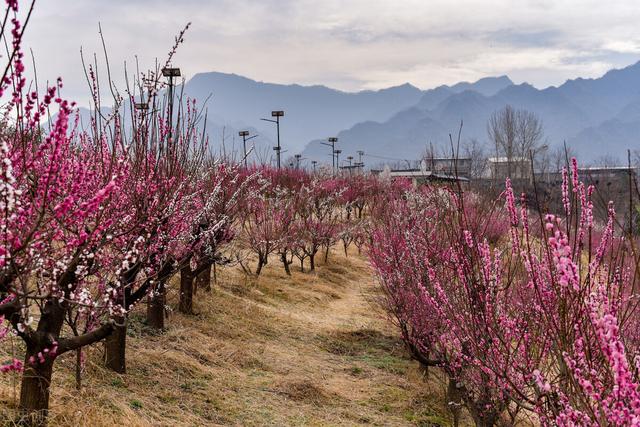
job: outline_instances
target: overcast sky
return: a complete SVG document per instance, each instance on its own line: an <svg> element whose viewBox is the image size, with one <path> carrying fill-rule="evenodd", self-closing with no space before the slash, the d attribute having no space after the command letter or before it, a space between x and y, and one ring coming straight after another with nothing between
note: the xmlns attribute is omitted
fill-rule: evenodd
<svg viewBox="0 0 640 427"><path fill-rule="evenodd" d="M486 76L507 74L517 83L526 81L538 87L560 84L568 78L601 76L609 68L626 66L640 59L640 6L636 0L603 1L515 0L220 0L38 0L25 43L34 49L40 78L64 77L67 96L82 100L86 94L79 54L80 46L88 53L101 51L97 29L100 21L106 37L112 68L117 71L126 59L131 64L137 54L142 65L164 58L179 30L191 20L192 26L174 62L188 78L198 72L213 71L232 72L258 80L281 83L321 84L348 91L382 88L407 82L424 89L464 80L469 81Z"/></svg>

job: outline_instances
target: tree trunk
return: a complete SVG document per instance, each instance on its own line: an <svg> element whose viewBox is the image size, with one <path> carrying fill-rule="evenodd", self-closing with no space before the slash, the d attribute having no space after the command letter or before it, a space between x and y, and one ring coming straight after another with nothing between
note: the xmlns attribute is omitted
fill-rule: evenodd
<svg viewBox="0 0 640 427"><path fill-rule="evenodd" d="M324 262L326 263L328 262L329 250L329 246L327 246L325 250Z"/></svg>
<svg viewBox="0 0 640 427"><path fill-rule="evenodd" d="M20 424L28 426L45 426L47 422L47 418L49 406L49 390L53 368L53 360L47 359L44 364L38 362L37 353L27 353L25 359L25 368L22 379L20 401ZM29 359L33 355L36 359L36 364L30 364Z"/></svg>
<svg viewBox="0 0 640 427"><path fill-rule="evenodd" d="M463 403L458 389L456 386L456 381L450 377L447 390L447 399L449 410L451 413L453 420L453 427L458 427L461 409Z"/></svg>
<svg viewBox="0 0 640 427"><path fill-rule="evenodd" d="M499 414L495 409L489 408L486 404L479 402L472 403L467 401L466 408L468 409L476 427L494 427L499 419Z"/></svg>
<svg viewBox="0 0 640 427"><path fill-rule="evenodd" d="M40 363L40 358L38 354L51 347L53 341L58 341L64 320L64 307L56 300L50 300L45 303L38 325L37 334L33 341L26 340L27 350L25 355L24 370L21 385L19 410L21 424L29 426L46 426L49 406L49 394L55 356L46 355L44 362ZM34 363L29 362L31 358L35 359Z"/></svg>
<svg viewBox="0 0 640 427"><path fill-rule="evenodd" d="M209 264L202 272L198 274L195 281L194 294L196 294L196 289L200 288L207 292L211 292L211 272L212 268Z"/></svg>
<svg viewBox="0 0 640 427"><path fill-rule="evenodd" d="M303 258L301 259L300 260L300 266L301 272L305 273L304 272L304 258Z"/></svg>
<svg viewBox="0 0 640 427"><path fill-rule="evenodd" d="M179 312L186 314L193 314L193 291L194 277L190 267L188 266L181 268L180 273L180 289Z"/></svg>
<svg viewBox="0 0 640 427"><path fill-rule="evenodd" d="M115 324L112 333L105 339L105 366L115 372L123 374L126 373L126 342L127 320L126 316L114 318Z"/></svg>
<svg viewBox="0 0 640 427"><path fill-rule="evenodd" d="M286 256L286 252L283 252L279 255L281 255L281 260L283 264L284 268L285 271L288 276L291 276L291 272L289 266L290 263L288 261Z"/></svg>
<svg viewBox="0 0 640 427"><path fill-rule="evenodd" d="M165 315L164 317L166 295L165 294L165 287L163 283L160 283L155 291L148 297L147 316L147 324L152 328L158 330L163 330L165 327Z"/></svg>
<svg viewBox="0 0 640 427"><path fill-rule="evenodd" d="M477 417L473 417L474 419L474 424L478 427L494 427L496 423L497 419L497 417L490 415L491 416Z"/></svg>
<svg viewBox="0 0 640 427"><path fill-rule="evenodd" d="M256 270L256 276L259 276L265 263L262 256L260 256L258 262L258 264Z"/></svg>
<svg viewBox="0 0 640 427"><path fill-rule="evenodd" d="M314 271L315 269L315 254L309 256L310 267L310 271Z"/></svg>

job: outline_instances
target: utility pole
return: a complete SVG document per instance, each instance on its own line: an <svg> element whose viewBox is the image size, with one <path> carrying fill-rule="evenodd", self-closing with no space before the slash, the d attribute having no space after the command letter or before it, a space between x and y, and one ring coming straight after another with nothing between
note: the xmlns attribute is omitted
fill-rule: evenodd
<svg viewBox="0 0 640 427"><path fill-rule="evenodd" d="M142 131L145 135L147 134L147 130L148 124L146 118L147 114L148 115L147 111L149 110L149 106L148 102L137 102L139 103L134 103L134 110L139 111L140 117L140 127L142 127ZM134 120L133 126L137 126L137 125ZM143 126L146 124L147 122L147 126Z"/></svg>
<svg viewBox="0 0 640 427"><path fill-rule="evenodd" d="M352 172L352 164L353 156L348 156L347 159L349 163L349 173L351 176Z"/></svg>
<svg viewBox="0 0 640 427"><path fill-rule="evenodd" d="M248 138L246 137L249 135L249 131L244 130L239 132L239 137L240 135L243 139L243 155L244 165L246 169L247 167L247 159L248 155L246 147L246 142L258 136L259 135L254 135Z"/></svg>
<svg viewBox="0 0 640 427"><path fill-rule="evenodd" d="M162 73L164 77L168 77L169 80L168 85L168 121L169 125L168 130L168 140L172 142L173 126L173 108L174 96L173 92L174 86L174 78L181 76L180 68L174 67L166 67L162 69Z"/></svg>
<svg viewBox="0 0 640 427"><path fill-rule="evenodd" d="M340 166L339 159L339 154L343 151L341 150L334 150L336 159L336 162L338 170L339 170Z"/></svg>
<svg viewBox="0 0 640 427"><path fill-rule="evenodd" d="M334 175L336 170L335 151L336 153L335 146L336 142L337 144L338 138L336 137L329 137L328 139L328 143L322 142L320 143L322 144L331 147L332 163L332 169Z"/></svg>
<svg viewBox="0 0 640 427"><path fill-rule="evenodd" d="M297 154L294 156L295 160L295 168L298 169L299 169L300 165L300 160L302 159L302 155L301 154Z"/></svg>
<svg viewBox="0 0 640 427"><path fill-rule="evenodd" d="M358 150L357 153L359 157L358 161L357 166L362 169L361 172L363 172L364 166L364 162L363 164L362 158L364 154L364 151L362 150Z"/></svg>
<svg viewBox="0 0 640 427"><path fill-rule="evenodd" d="M275 117L276 120L263 118L260 120L276 123L277 131L277 146L272 148L276 151L277 163L277 168L280 169L281 167L281 151L280 138L279 123L280 117L284 117L284 111L280 110L276 111L272 111L271 114L272 117Z"/></svg>
<svg viewBox="0 0 640 427"><path fill-rule="evenodd" d="M310 163L312 163L313 170L313 174L317 173L316 172L316 169L317 161L314 160Z"/></svg>

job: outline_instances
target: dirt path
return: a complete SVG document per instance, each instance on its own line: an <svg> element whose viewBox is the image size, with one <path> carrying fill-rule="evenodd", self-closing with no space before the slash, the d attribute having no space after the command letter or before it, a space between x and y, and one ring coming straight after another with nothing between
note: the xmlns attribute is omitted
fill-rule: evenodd
<svg viewBox="0 0 640 427"><path fill-rule="evenodd" d="M314 425L447 425L442 416L443 408L433 404L433 384L426 384L418 368L408 357L393 328L375 303L376 288L369 267L363 258L353 256L347 259L335 254L329 264L321 266L315 275L293 273L294 287L283 290L291 299L270 308L276 316L286 318L291 329L282 337L267 344L264 359L279 373L269 378L287 400L289 414L297 414L282 423L293 425L305 424ZM271 284L277 284L276 293L284 288L281 282L269 278L261 282L258 287L261 291L272 292ZM283 276L276 276L280 280L288 280ZM284 366L285 370L277 371Z"/></svg>
<svg viewBox="0 0 640 427"><path fill-rule="evenodd" d="M291 277L286 276L278 262L270 262L263 274L257 279L244 275L239 268L223 268L211 293L198 292L195 301L197 316L170 315L167 330L161 334L153 334L145 327L143 307L131 315L128 342L128 371L126 375L116 375L102 367L102 349L96 345L87 352L82 392L74 389L74 357L64 355L58 362L54 377L50 425L135 426L348 426L364 425L385 426L419 426L448 425L441 384L435 379L425 380L415 363L409 359L395 331L373 302L376 291L370 269L363 257L332 253L328 264L321 263L315 273L302 273L296 267ZM7 416L11 416L13 388L8 377L0 377L0 394Z"/></svg>

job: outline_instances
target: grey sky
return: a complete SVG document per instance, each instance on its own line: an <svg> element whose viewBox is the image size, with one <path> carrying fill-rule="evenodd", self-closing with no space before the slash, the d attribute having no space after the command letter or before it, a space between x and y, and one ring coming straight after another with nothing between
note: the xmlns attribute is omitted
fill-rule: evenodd
<svg viewBox="0 0 640 427"><path fill-rule="evenodd" d="M102 22L114 71L121 69L124 59L132 64L136 53L141 64L152 63L155 57L163 58L172 44L174 35L190 20L193 24L174 62L188 77L198 72L211 71L233 72L258 80L283 83L322 84L348 91L379 88L408 82L423 88L493 75L507 74L516 82L528 81L538 87L560 84L568 78L599 76L610 68L625 66L640 59L640 6L636 0L599 1L421 0L210 0L38 0L26 41L35 51L40 78L62 76L66 83L66 95L81 100L86 96L79 56L80 45L88 52L100 51L97 25Z"/></svg>

